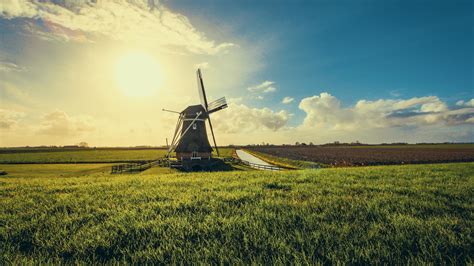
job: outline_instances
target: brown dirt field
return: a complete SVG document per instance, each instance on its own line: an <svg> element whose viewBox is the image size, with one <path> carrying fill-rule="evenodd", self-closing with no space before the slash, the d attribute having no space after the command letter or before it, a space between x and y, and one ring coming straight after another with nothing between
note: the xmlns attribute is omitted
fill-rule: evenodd
<svg viewBox="0 0 474 266"><path fill-rule="evenodd" d="M401 164L439 163L454 162L470 162L474 161L474 148L458 147L460 148L450 147L449 148L443 147L417 147L415 145L408 147L379 147L381 146L355 147L348 146L342 147L314 146L289 146L251 147L247 149L289 159L316 162L338 167L345 166L382 165Z"/></svg>

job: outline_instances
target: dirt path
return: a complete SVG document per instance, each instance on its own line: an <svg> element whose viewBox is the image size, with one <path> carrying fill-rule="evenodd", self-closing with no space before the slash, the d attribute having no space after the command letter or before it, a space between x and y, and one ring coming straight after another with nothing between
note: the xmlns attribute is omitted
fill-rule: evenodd
<svg viewBox="0 0 474 266"><path fill-rule="evenodd" d="M270 166L274 166L248 153L243 150L238 149L236 152L238 156L241 160L249 162L254 164ZM262 169L265 170L271 170L269 169ZM252 168L256 168L258 167L254 167Z"/></svg>

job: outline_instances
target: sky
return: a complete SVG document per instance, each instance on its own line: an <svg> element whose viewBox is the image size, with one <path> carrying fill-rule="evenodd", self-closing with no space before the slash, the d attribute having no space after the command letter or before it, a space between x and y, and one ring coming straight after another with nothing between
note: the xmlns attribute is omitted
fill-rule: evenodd
<svg viewBox="0 0 474 266"><path fill-rule="evenodd" d="M201 68L209 100L225 96L230 106L211 115L218 144L288 144L298 142L326 143L335 141L372 143L395 142L474 142L474 10L472 1L394 1L350 0L330 1L311 1L149 0L52 0L36 1L2 0L0 4L0 146L68 145L86 142L93 146L164 145L166 138L171 138L177 118L176 114L163 112L162 108L180 111L187 106L200 103L196 82L196 68Z"/></svg>

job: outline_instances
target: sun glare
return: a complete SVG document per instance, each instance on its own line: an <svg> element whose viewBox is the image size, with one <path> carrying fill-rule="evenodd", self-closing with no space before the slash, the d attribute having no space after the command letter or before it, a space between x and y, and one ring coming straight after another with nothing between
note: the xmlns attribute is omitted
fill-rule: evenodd
<svg viewBox="0 0 474 266"><path fill-rule="evenodd" d="M130 53L121 57L118 62L115 70L116 80L119 86L127 96L137 96L142 97L151 95L155 93L159 87L162 80L162 78L159 65L156 59L151 55L144 53Z"/></svg>

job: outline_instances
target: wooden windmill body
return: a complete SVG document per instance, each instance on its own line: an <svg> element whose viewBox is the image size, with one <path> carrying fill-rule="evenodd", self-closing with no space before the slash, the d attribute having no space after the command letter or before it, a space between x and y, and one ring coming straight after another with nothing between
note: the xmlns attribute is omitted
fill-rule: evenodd
<svg viewBox="0 0 474 266"><path fill-rule="evenodd" d="M201 100L201 104L189 106L179 113L179 116L172 142L168 149L167 157L170 158L172 153L175 152L177 163L175 165L188 171L209 170L216 161L212 156L213 149L210 144L207 133L206 125L206 121L208 122L217 155L219 156L219 152L212 126L210 115L211 114L227 107L225 96L219 99L210 103L208 103L206 94L202 78L201 72L198 68L197 73L198 89Z"/></svg>

